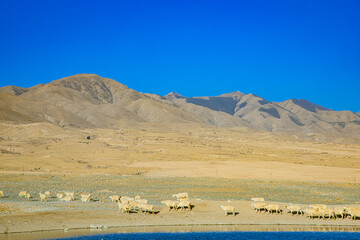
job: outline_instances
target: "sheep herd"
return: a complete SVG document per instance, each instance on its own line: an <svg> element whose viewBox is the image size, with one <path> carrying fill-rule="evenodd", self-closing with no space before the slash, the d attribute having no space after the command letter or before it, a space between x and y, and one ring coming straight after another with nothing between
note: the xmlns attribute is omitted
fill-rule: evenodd
<svg viewBox="0 0 360 240"><path fill-rule="evenodd" d="M322 204L315 204L309 205L309 208L303 208L298 205L291 204L289 205L285 205L287 212L293 215L302 215L306 214L310 219L318 218L319 219L332 219L337 220L335 219L339 218L343 219L349 217L353 220L360 218L360 207L337 206L332 208L326 205ZM273 213L282 214L282 210L278 204L266 204L264 198L252 198L251 207L258 213L264 212L268 212L268 214Z"/></svg>
<svg viewBox="0 0 360 240"><path fill-rule="evenodd" d="M155 214L155 209L154 205L148 204L148 200L140 198L142 196L136 195L133 199L132 197L115 195L112 195L108 197L111 201L117 203L119 210L123 213L130 213L130 211L141 211L145 214L150 213ZM181 193L177 193L172 196L178 200L165 200L160 203L168 207L169 211L172 210L177 211L178 209L185 210L191 210L192 206L190 202L188 193L185 192ZM59 201L64 201L66 202L75 201L75 193L68 191L64 191L62 192L57 192L56 196ZM46 202L51 196L50 190L45 192L39 192L39 197L41 202ZM34 197L30 193L25 191L21 191L17 196L21 198L25 198L29 201ZM80 198L81 202L90 202L91 198L91 194L80 194ZM4 197L3 191L0 191L0 198Z"/></svg>
<svg viewBox="0 0 360 240"><path fill-rule="evenodd" d="M293 204L283 206L289 214L296 215L302 215L306 214L310 219L318 218L319 219L335 219L339 218L344 219L350 217L352 221L360 217L360 207L356 207L342 206L332 207L322 204L317 204L309 205L309 208L302 208L300 205ZM108 198L113 202L117 203L119 210L123 213L129 213L132 211L140 211L145 214L150 213L155 214L155 209L154 205L148 204L148 200L142 198L138 194L134 197L116 195L112 195ZM160 202L169 209L168 211L186 210L191 211L193 206L190 201L188 193L185 192L172 195L177 200L165 200ZM283 210L281 208L279 204L269 204L265 203L265 199L257 197L258 198L251 198L251 206L257 213L266 212L269 214L277 213L282 215ZM75 196L74 192L66 191L58 192L55 194L59 201L64 201L66 202L75 201ZM223 205L219 206L224 210L226 217L230 214L234 216L236 215L234 207L229 205ZM41 202L46 202L51 196L50 190L43 193L39 191L39 197ZM29 193L25 191L19 192L18 197L30 200L33 196ZM91 198L91 194L82 193L80 197L81 202L90 202ZM0 198L4 197L4 192L0 190Z"/></svg>

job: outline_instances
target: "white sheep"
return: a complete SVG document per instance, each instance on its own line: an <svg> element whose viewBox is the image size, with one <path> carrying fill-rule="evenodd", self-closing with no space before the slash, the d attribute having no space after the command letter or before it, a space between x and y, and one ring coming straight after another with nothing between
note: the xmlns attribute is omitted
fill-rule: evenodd
<svg viewBox="0 0 360 240"><path fill-rule="evenodd" d="M172 197L176 197L178 200L183 199L188 200L189 198L189 196L187 192L182 192L184 193L178 193L173 195Z"/></svg>
<svg viewBox="0 0 360 240"><path fill-rule="evenodd" d="M350 211L351 220L356 220L356 218L360 218L360 210L358 209L354 209Z"/></svg>
<svg viewBox="0 0 360 240"><path fill-rule="evenodd" d="M296 212L296 214L301 214L303 213L300 206L298 205L291 205L287 206L286 204L285 209L286 207L293 216L294 212Z"/></svg>
<svg viewBox="0 0 360 240"><path fill-rule="evenodd" d="M169 200L165 200L161 202L163 205L167 206L169 211L172 209L176 211L177 210L177 206L178 202L177 201Z"/></svg>
<svg viewBox="0 0 360 240"><path fill-rule="evenodd" d="M56 195L59 200L61 200L64 196L65 195L61 193L57 193Z"/></svg>
<svg viewBox="0 0 360 240"><path fill-rule="evenodd" d="M26 197L27 193L26 191L19 191L21 192L17 195L20 197Z"/></svg>
<svg viewBox="0 0 360 240"><path fill-rule="evenodd" d="M258 202L263 202L266 200L264 198L260 197L256 198L251 198L251 201Z"/></svg>
<svg viewBox="0 0 360 240"><path fill-rule="evenodd" d="M275 204L268 204L265 206L265 210L268 211L268 214L271 214L269 213L273 214L274 210L278 215L278 213L282 214L282 212L279 205Z"/></svg>
<svg viewBox="0 0 360 240"><path fill-rule="evenodd" d="M304 212L307 213L307 214L311 220L312 219L315 217L319 217L320 219L321 214L322 213L320 213L318 208L315 209L313 208L309 209L305 209Z"/></svg>
<svg viewBox="0 0 360 240"><path fill-rule="evenodd" d="M61 201L65 201L68 202L73 201L73 197L72 199L71 195L67 195L61 199Z"/></svg>
<svg viewBox="0 0 360 240"><path fill-rule="evenodd" d="M26 193L25 197L25 199L26 197L29 202L31 197L30 193Z"/></svg>
<svg viewBox="0 0 360 240"><path fill-rule="evenodd" d="M0 198L4 197L4 195L3 191L0 191Z"/></svg>
<svg viewBox="0 0 360 240"><path fill-rule="evenodd" d="M232 213L235 217L235 208L232 206L228 205L224 206L222 205L220 206L225 212L225 216L226 216L230 213Z"/></svg>
<svg viewBox="0 0 360 240"><path fill-rule="evenodd" d="M129 205L132 211L133 210L140 210L141 208L141 203L140 203L136 201L133 201L129 203Z"/></svg>
<svg viewBox="0 0 360 240"><path fill-rule="evenodd" d="M108 197L110 198L112 202L117 202L120 198L120 196L118 195L113 195Z"/></svg>
<svg viewBox="0 0 360 240"><path fill-rule="evenodd" d="M45 202L47 199L47 195L42 193L39 193L40 198L41 202Z"/></svg>
<svg viewBox="0 0 360 240"><path fill-rule="evenodd" d="M123 204L124 203L128 204L136 199L132 198L131 198L127 196L122 196L121 198L120 196L120 200Z"/></svg>
<svg viewBox="0 0 360 240"><path fill-rule="evenodd" d="M319 212L322 218L325 219L327 216L330 220L331 217L335 217L333 218L336 219L335 215L335 211L332 209L327 208L325 209L319 209Z"/></svg>
<svg viewBox="0 0 360 240"><path fill-rule="evenodd" d="M153 215L154 213L154 207L153 205L145 204L141 204L141 208L145 215L146 215L147 212L152 212Z"/></svg>
<svg viewBox="0 0 360 240"><path fill-rule="evenodd" d="M48 197L52 196L51 195L50 191L45 191L44 194Z"/></svg>
<svg viewBox="0 0 360 240"><path fill-rule="evenodd" d="M73 201L74 199L74 192L65 192L66 197L67 196L70 196Z"/></svg>
<svg viewBox="0 0 360 240"><path fill-rule="evenodd" d="M84 202L89 202L90 200L91 194L84 194L80 195L81 197L81 201Z"/></svg>
<svg viewBox="0 0 360 240"><path fill-rule="evenodd" d="M343 220L346 214L344 207L342 207L338 206L340 207L335 207L334 210L334 216L335 218L339 216L341 216L341 217Z"/></svg>
<svg viewBox="0 0 360 240"><path fill-rule="evenodd" d="M129 204L123 203L122 204L119 200L117 203L120 211L124 213L130 213L130 208Z"/></svg>
<svg viewBox="0 0 360 240"><path fill-rule="evenodd" d="M259 212L263 211L262 210L266 211L265 210L266 203L262 203L254 202L256 203L252 203L251 206L255 211L256 209L256 213Z"/></svg>
<svg viewBox="0 0 360 240"><path fill-rule="evenodd" d="M141 198L141 196L139 195L137 195L133 198L136 200L140 200Z"/></svg>
<svg viewBox="0 0 360 240"><path fill-rule="evenodd" d="M179 202L178 200L177 207L177 208L181 208L181 210L185 210L186 207L187 209L187 210L191 211L191 205L190 201L186 200L180 200Z"/></svg>

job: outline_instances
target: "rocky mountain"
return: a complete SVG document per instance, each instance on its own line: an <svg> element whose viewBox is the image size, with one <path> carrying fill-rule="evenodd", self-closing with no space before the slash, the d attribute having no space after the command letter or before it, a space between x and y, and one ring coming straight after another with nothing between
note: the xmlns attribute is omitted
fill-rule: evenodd
<svg viewBox="0 0 360 240"><path fill-rule="evenodd" d="M163 97L174 103L183 109L189 111L190 106L197 105L211 110L225 113L244 120L249 125L254 128L274 132L295 132L305 135L313 133L322 133L354 135L360 133L360 117L350 111L334 111L315 104L303 99L292 99L282 102L271 102L263 98L253 94L246 94L239 92L235 92L213 97L185 97L173 92Z"/></svg>
<svg viewBox="0 0 360 240"><path fill-rule="evenodd" d="M144 94L131 89L116 81L93 74L79 74L50 82L50 84L42 84L29 88L10 86L0 88L0 121L16 123L49 122L62 127L95 128L112 128L150 124L158 126L166 126L182 124L201 125L205 124L220 127L245 127L268 131L276 133L283 132L289 132L298 133L305 136L314 133L328 133L337 135L360 136L360 115L349 111L334 111L312 103L303 99L292 99L282 102L271 102L257 95L238 92L229 93L218 96L208 97L185 97L173 92L163 97L156 94Z"/></svg>
<svg viewBox="0 0 360 240"><path fill-rule="evenodd" d="M3 116L7 116L6 120L20 122L27 121L31 121L35 122L42 121L54 123L60 126L71 126L85 128L89 127L110 128L127 125L135 126L134 125L148 122L153 123L164 123L168 124L187 123L202 123L196 117L189 113L176 107L172 104L165 103L128 88L124 85L111 79L103 78L94 74L81 74L54 81L48 84L40 85L28 89L13 87L8 87L0 88L0 111L4 112ZM16 117L20 115L23 117Z"/></svg>

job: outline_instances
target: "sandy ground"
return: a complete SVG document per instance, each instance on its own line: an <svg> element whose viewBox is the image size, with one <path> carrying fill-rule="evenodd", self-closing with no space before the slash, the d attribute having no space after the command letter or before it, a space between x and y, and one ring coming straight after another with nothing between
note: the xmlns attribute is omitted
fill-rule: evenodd
<svg viewBox="0 0 360 240"><path fill-rule="evenodd" d="M310 219L305 215L292 215L286 212L285 206L290 202L299 204L306 209L310 203L320 203L327 204L331 207L340 206L360 206L357 202L360 192L359 184L348 183L310 182L296 182L277 180L251 180L220 178L175 178L144 176L93 175L81 175L75 174L63 176L44 174L1 174L0 179L5 196L0 199L0 239L33 239L44 236L48 238L52 237L69 236L68 231L78 229L89 229L91 225L100 226L105 231L117 231L125 227L132 231L138 231L145 228L160 226L179 226L173 231L182 231L184 226L216 225L221 226L218 230L226 230L230 226L237 225L293 226L300 231L299 226L306 227L309 231L313 227L349 227L349 231L360 231L360 219L353 221L349 218L343 219ZM156 214L144 214L139 211L133 211L129 214L124 214L119 211L116 203L112 203L108 197L114 194L133 196L139 194L155 206ZM172 194L184 191L189 192L193 207L191 211L170 211L161 204L161 200L172 199ZM283 214L256 213L250 206L250 196L262 196L266 198L268 203L280 204ZM56 192L65 190L75 191L75 202L61 202L55 196ZM47 202L40 202L37 192L49 190L53 193ZM234 206L237 214L226 216L220 206L227 204ZM18 192L25 189L34 196L28 201L17 196ZM47 231L60 230L56 232L50 232L46 235L16 235L16 233ZM83 203L79 199L82 192L92 193L92 201ZM75 235L96 233L100 230L93 231L71 232Z"/></svg>
<svg viewBox="0 0 360 240"><path fill-rule="evenodd" d="M74 209L54 211L49 210L41 212L36 211L32 213L18 213L11 216L3 216L0 221L1 231L9 233L51 230L63 230L67 231L73 229L88 228L92 225L96 225L108 228L136 226L155 226L159 225L164 226L207 225L231 225L235 224L246 225L296 225L319 226L354 226L353 230L360 231L360 222L347 219L328 220L320 219L316 219L312 220L305 216L298 215L293 217L290 213L277 214L257 213L250 208L251 201L231 201L230 204L236 208L236 216L225 216L223 210L219 207L226 202L221 201L197 200L192 200L194 207L191 211L168 211L164 206L156 206L157 214L150 214L146 215L135 211L129 214L120 213L115 203L56 203L56 205L75 205ZM76 210L80 205L91 204L106 205L107 209L95 210ZM44 203L45 206L50 206L54 203ZM283 206L285 203L278 203ZM5 238L3 234L0 237Z"/></svg>
<svg viewBox="0 0 360 240"><path fill-rule="evenodd" d="M180 177L213 177L251 179L265 179L309 181L345 182L349 182L356 183L360 181L360 169L356 169L340 167L332 167L312 165L301 165L292 163L257 161L253 162L221 161L210 162L200 161L193 161L189 162L181 161L168 161L165 163L157 161L147 162L139 161L128 165L129 167L140 168L149 168L153 165L158 167L154 170L149 171L144 175L151 176Z"/></svg>
<svg viewBox="0 0 360 240"><path fill-rule="evenodd" d="M287 202L306 205L317 203L332 205L357 205L360 201L360 145L358 139L336 139L331 142L323 141L320 135L305 139L290 135L284 136L238 128L233 129L205 128L154 128L150 126L134 129L87 129L61 128L48 124L33 124L15 125L0 123L0 190L4 191L5 197L0 199L0 238L10 239L11 234L4 233L46 230L64 230L76 228L89 228L90 224L110 227L129 226L148 226L216 224L234 224L307 225L349 225L358 227L360 221L309 219L305 216L292 216L285 212L281 215L256 214L249 206L251 197L264 197L269 202L278 202L283 208ZM141 195L155 205L159 213L153 216L145 216L139 212L128 215L120 214L115 204L109 202L108 196L115 193L128 196ZM168 212L159 202L170 198L173 193L188 191L195 208L190 212ZM64 190L75 191L78 197L82 192L92 193L93 202L82 204L79 200L69 203L60 202L55 199L55 193ZM225 217L219 206L229 201L235 206L239 214ZM48 190L54 193L48 203L39 202L38 193ZM23 190L30 192L33 197L29 202L18 198L17 194Z"/></svg>

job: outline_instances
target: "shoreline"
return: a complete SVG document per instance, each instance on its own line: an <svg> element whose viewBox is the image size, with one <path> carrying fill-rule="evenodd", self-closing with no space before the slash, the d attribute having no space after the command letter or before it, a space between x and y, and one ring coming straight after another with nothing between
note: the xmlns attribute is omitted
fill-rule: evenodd
<svg viewBox="0 0 360 240"><path fill-rule="evenodd" d="M28 240L43 238L49 239L58 238L64 238L82 236L88 236L102 234L125 233L164 233L187 232L235 232L233 231L242 232L360 232L360 226L348 225L337 225L315 224L240 224L218 223L216 224L186 224L168 225L164 224L140 225L109 226L105 229L79 228L43 230L19 232L5 233L0 234L0 239L7 240L19 239Z"/></svg>

